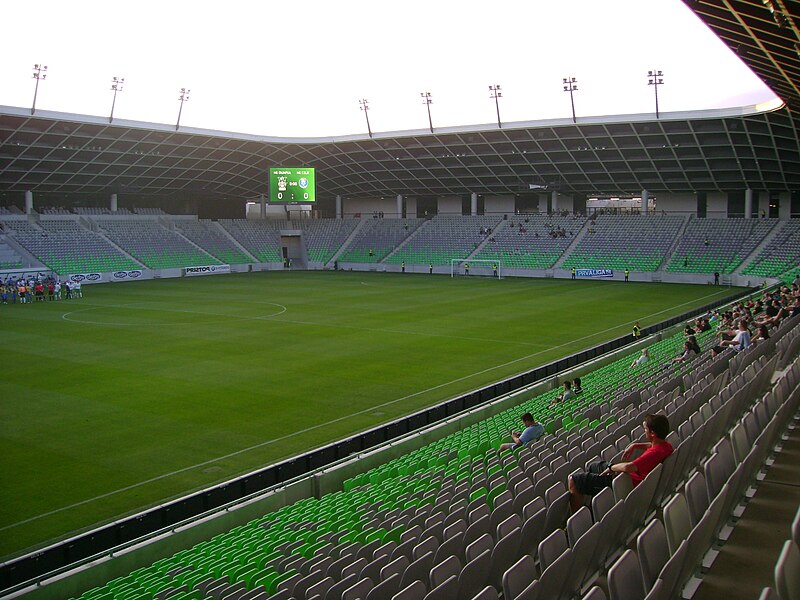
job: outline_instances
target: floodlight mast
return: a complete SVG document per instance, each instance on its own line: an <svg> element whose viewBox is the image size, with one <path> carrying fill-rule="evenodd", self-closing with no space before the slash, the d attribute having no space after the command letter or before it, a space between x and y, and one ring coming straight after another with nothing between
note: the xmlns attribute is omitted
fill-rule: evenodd
<svg viewBox="0 0 800 600"><path fill-rule="evenodd" d="M432 102L431 92L421 92L420 95L423 99L423 103L427 106L427 111L429 120L429 124L430 132L432 133L434 132L432 122L431 112L430 105Z"/></svg>
<svg viewBox="0 0 800 600"><path fill-rule="evenodd" d="M34 65L33 77L36 81L33 102L31 111L31 115L35 115L35 109L38 92L39 82L45 80L47 75L46 72L48 68L46 65L38 64Z"/></svg>
<svg viewBox="0 0 800 600"><path fill-rule="evenodd" d="M565 92L569 92L571 101L572 115L573 123L577 123L576 119L576 115L574 101L574 97L573 93L578 90L576 77L567 77L563 79L563 88Z"/></svg>
<svg viewBox="0 0 800 600"><path fill-rule="evenodd" d="M179 130L181 116L182 114L182 110L184 102L188 101L191 90L186 88L180 88L180 96L179 98L180 104L178 117L176 125L176 131Z"/></svg>
<svg viewBox="0 0 800 600"><path fill-rule="evenodd" d="M365 115L368 132L369 137L372 138L373 136L368 116L369 104L367 99L363 98L358 101L360 105L360 110L363 110Z"/></svg>
<svg viewBox="0 0 800 600"><path fill-rule="evenodd" d="M648 72L648 85L653 85L655 93L655 100L656 118L660 119L659 110L658 94L657 90L659 85L663 85L663 74L661 70L652 70Z"/></svg>
<svg viewBox="0 0 800 600"><path fill-rule="evenodd" d="M501 88L499 84L489 85L490 94L490 98L495 100L497 116L497 120L498 128L502 128L501 120L499 110L499 98L502 97Z"/></svg>
<svg viewBox="0 0 800 600"><path fill-rule="evenodd" d="M116 97L118 92L122 91L124 82L124 78L119 78L115 76L112 79L111 89L114 93L113 92L113 97L111 111L109 119L109 123L113 123L113 118L115 106Z"/></svg>

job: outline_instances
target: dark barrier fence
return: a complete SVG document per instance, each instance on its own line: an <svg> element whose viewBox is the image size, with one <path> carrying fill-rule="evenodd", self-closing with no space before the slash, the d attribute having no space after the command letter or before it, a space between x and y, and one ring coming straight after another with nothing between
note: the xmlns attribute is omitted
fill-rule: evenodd
<svg viewBox="0 0 800 600"><path fill-rule="evenodd" d="M72 565L103 554L113 549L177 525L256 493L290 481L350 456L433 424L506 394L545 379L634 342L629 334L495 383L384 425L205 490L179 499L134 516L109 524L38 551L0 565L0 592L40 579L46 575L65 570ZM642 330L643 337L663 330L722 305L751 294L753 289L733 294L722 300L687 312Z"/></svg>

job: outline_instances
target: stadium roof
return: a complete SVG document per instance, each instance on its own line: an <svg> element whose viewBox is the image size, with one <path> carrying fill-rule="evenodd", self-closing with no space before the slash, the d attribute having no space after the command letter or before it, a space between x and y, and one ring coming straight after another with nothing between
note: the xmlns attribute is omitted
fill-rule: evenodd
<svg viewBox="0 0 800 600"><path fill-rule="evenodd" d="M579 118L576 125L570 119L468 126L423 130L323 138L286 139L170 126L43 111L30 116L30 109L0 106L0 192L50 192L69 195L109 193L168 196L181 192L251 200L266 191L266 170L273 166L316 166L319 197L423 196L470 193L507 194L550 189L569 194L610 196L635 194L641 191L682 193L752 189L776 191L800 190L800 16L797 3L787 0L685 1L781 98L784 104L706 111Z"/></svg>

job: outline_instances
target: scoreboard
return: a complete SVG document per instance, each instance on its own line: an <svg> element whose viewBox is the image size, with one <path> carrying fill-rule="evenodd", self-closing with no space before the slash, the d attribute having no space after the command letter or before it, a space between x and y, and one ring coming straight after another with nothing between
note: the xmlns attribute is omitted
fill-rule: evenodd
<svg viewBox="0 0 800 600"><path fill-rule="evenodd" d="M315 203L315 169L307 167L274 167L269 169L269 202L278 204L295 203Z"/></svg>

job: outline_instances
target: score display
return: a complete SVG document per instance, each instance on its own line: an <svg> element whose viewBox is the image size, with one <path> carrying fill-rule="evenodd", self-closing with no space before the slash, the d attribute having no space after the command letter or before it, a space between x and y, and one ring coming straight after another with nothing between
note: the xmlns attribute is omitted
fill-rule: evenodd
<svg viewBox="0 0 800 600"><path fill-rule="evenodd" d="M269 203L315 203L315 169L307 167L298 168L292 167L274 167L269 169Z"/></svg>

